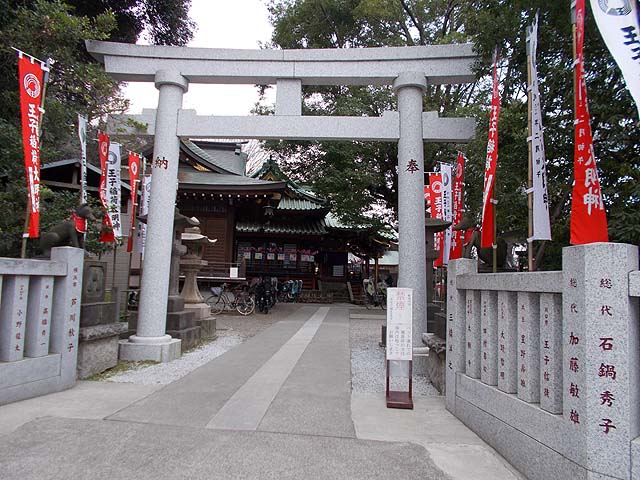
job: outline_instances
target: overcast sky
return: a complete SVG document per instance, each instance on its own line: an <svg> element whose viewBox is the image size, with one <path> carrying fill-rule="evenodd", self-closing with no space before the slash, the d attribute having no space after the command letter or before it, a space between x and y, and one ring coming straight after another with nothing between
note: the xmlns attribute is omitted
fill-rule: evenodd
<svg viewBox="0 0 640 480"><path fill-rule="evenodd" d="M268 20L268 12L262 0L192 0L190 15L198 25L194 38L188 46L194 47L219 48L257 49L259 42L267 42L271 39L272 28ZM253 85L194 85L189 86L188 93L184 96L183 108L196 109L199 114L228 115L248 115L259 97ZM124 93L131 102L130 113L138 113L144 108L157 108L158 93L152 83L135 83L128 84ZM275 89L272 88L268 97L273 103L275 96Z"/></svg>

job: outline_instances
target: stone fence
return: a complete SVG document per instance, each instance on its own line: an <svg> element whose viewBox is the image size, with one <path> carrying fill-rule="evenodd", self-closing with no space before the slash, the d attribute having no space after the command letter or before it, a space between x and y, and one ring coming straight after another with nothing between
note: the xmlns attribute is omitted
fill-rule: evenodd
<svg viewBox="0 0 640 480"><path fill-rule="evenodd" d="M640 338L638 302L640 283L638 247L623 244L599 243L565 248L563 252L563 270L552 272L477 274L477 262L465 259L452 261L449 267L447 299L446 407L530 479L570 478L575 479L640 479Z"/></svg>
<svg viewBox="0 0 640 480"><path fill-rule="evenodd" d="M0 258L0 405L19 400L62 390L73 386L76 380L76 368L84 250L70 247L52 248L51 261Z"/></svg>

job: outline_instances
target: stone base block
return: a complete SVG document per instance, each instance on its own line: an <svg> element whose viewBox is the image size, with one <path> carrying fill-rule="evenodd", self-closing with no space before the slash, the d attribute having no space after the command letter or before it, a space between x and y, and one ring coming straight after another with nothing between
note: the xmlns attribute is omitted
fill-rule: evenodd
<svg viewBox="0 0 640 480"><path fill-rule="evenodd" d="M125 361L143 361L147 360L165 363L178 359L181 355L181 339L172 339L167 342L155 344L132 343L127 340L119 340L119 359Z"/></svg>
<svg viewBox="0 0 640 480"><path fill-rule="evenodd" d="M185 310L177 312L171 312L167 313L166 326L166 330L182 330L188 328L192 328L194 325L194 312Z"/></svg>
<svg viewBox="0 0 640 480"><path fill-rule="evenodd" d="M201 330L199 326L195 326L187 328L180 330L167 330L167 334L182 341L181 348L182 353L194 347L198 344L201 339Z"/></svg>
<svg viewBox="0 0 640 480"><path fill-rule="evenodd" d="M79 338L77 368L78 378L84 379L113 367L116 366L118 359L118 343L121 332L126 331L126 324L120 323L112 323L105 325L99 325L87 327L81 327L79 331Z"/></svg>
<svg viewBox="0 0 640 480"><path fill-rule="evenodd" d="M199 320L208 319L211 314L211 308L208 304L204 303L198 303L196 304L185 304L184 309L187 311L194 312L194 318L196 321Z"/></svg>
<svg viewBox="0 0 640 480"><path fill-rule="evenodd" d="M167 311L169 312L173 312L180 311L184 310L184 299L179 295L170 295L168 298Z"/></svg>
<svg viewBox="0 0 640 480"><path fill-rule="evenodd" d="M210 317L194 321L197 327L198 325L201 330L201 338L204 340L213 340L217 338L216 327L216 317Z"/></svg>
<svg viewBox="0 0 640 480"><path fill-rule="evenodd" d="M426 360L427 372L428 377L433 386L436 388L441 395L445 395L445 379L446 349L446 345L444 340L438 336L429 334L423 334L422 339L423 344L424 344L430 348L429 355Z"/></svg>
<svg viewBox="0 0 640 480"><path fill-rule="evenodd" d="M93 303L81 304L80 325L82 327L87 327L97 325L111 324L117 320L116 317L115 302L97 302Z"/></svg>

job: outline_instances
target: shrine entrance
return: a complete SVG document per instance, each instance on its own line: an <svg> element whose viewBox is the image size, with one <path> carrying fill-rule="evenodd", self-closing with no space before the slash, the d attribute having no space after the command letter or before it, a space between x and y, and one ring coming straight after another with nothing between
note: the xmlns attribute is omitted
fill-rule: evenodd
<svg viewBox="0 0 640 480"><path fill-rule="evenodd" d="M427 85L435 85L472 82L475 78L471 68L475 60L471 44L324 50L238 50L134 45L88 40L86 44L88 52L105 65L106 72L118 81L137 82L153 82L159 91L158 109L128 117L148 126L147 134L154 135L154 147L153 182L149 207L147 240L141 287L137 333L121 346L123 356L138 360L158 358L168 362L179 355L178 341L166 334L165 324L172 240L172 223L166 221L166 214L173 211L175 203L180 138L228 138L300 140L382 141L398 142L399 287L414 288L413 346L421 345L421 334L426 331L427 309L424 214L424 142L442 142L465 143L474 136L475 120L466 118L439 118L437 112L423 112L423 93ZM397 96L398 112L385 112L381 117L302 116L302 85L391 85ZM266 116L199 116L194 110L182 110L182 99L190 83L223 84L276 85L276 115Z"/></svg>

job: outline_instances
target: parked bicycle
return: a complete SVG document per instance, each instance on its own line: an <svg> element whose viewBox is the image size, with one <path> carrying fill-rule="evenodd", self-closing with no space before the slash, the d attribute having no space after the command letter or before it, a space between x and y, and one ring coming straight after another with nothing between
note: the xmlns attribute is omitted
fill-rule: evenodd
<svg viewBox="0 0 640 480"><path fill-rule="evenodd" d="M213 287L211 290L213 294L207 298L206 303L210 306L212 315L216 315L226 311L231 311L235 309L238 313L244 316L252 314L255 310L255 300L249 292L242 288L237 288L232 292L229 288L228 284L224 283L221 287Z"/></svg>
<svg viewBox="0 0 640 480"><path fill-rule="evenodd" d="M278 286L278 301L283 302L298 302L302 288L302 280L288 280Z"/></svg>
<svg viewBox="0 0 640 480"><path fill-rule="evenodd" d="M382 309L386 309L386 284L380 281L376 289L373 279L365 279L363 281L364 303L366 308L370 309L378 307Z"/></svg>

